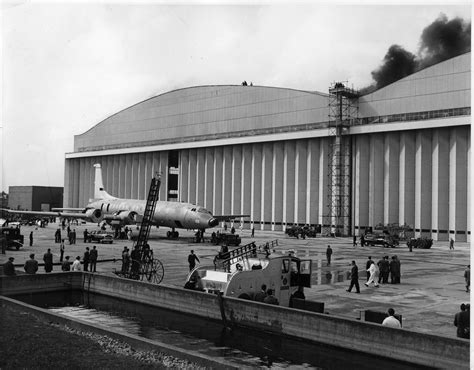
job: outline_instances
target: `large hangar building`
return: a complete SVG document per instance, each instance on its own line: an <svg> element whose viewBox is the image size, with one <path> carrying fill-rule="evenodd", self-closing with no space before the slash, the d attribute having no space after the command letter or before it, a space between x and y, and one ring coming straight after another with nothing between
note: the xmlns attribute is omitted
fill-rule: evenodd
<svg viewBox="0 0 474 370"><path fill-rule="evenodd" d="M396 223L412 225L416 235L429 236L436 240L470 241L471 175L470 171L471 53L466 53L417 72L370 94L350 97L350 109L356 109L339 133L343 160L336 166L332 162L338 154L334 152L334 121L331 115L331 88L328 93L261 86L201 86L179 89L148 99L115 114L74 138L74 152L66 154L64 198L65 207L83 207L93 195L94 163L102 163L104 185L111 194L119 197L145 199L153 173L159 171L162 175L160 199L196 203L206 207L215 214L250 214L243 227L270 230L281 230L292 224L330 224L331 209L340 199L344 211L345 234L359 233L367 228L382 224ZM347 181L343 187L337 183Z"/></svg>

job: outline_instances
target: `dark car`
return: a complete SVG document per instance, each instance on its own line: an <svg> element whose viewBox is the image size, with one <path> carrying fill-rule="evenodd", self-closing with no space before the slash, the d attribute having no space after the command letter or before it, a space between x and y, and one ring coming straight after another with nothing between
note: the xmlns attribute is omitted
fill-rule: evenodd
<svg viewBox="0 0 474 370"><path fill-rule="evenodd" d="M0 240L0 245L3 250L3 248L10 249L14 249L19 250L19 248L23 246L24 240L24 236L20 232L20 228L16 227L1 227Z"/></svg>
<svg viewBox="0 0 474 370"><path fill-rule="evenodd" d="M308 225L302 226L294 225L285 229L285 234L286 234L291 237L295 237L299 239L299 237L302 237L303 239L307 237L316 237L318 233L321 233L321 225L317 224L319 225L314 226L310 226Z"/></svg>
<svg viewBox="0 0 474 370"><path fill-rule="evenodd" d="M109 244L113 243L113 239L114 239L112 234L104 231L93 231L88 234L88 238L89 242L105 243L109 243Z"/></svg>
<svg viewBox="0 0 474 370"><path fill-rule="evenodd" d="M384 233L378 234L375 233L371 234L366 234L364 237L364 244L365 246L369 246L380 245L384 247L389 247L393 248L397 246L399 244L397 240L391 236L387 234L382 234Z"/></svg>
<svg viewBox="0 0 474 370"><path fill-rule="evenodd" d="M411 238L407 243L408 248L412 248L429 249L432 247L433 243L433 239L428 238L424 237L419 237L417 238Z"/></svg>
<svg viewBox="0 0 474 370"><path fill-rule="evenodd" d="M239 246L241 242L241 238L238 234L224 233L217 233L216 235L212 237L211 242L212 242L217 245L217 244L231 246L231 245L238 246Z"/></svg>

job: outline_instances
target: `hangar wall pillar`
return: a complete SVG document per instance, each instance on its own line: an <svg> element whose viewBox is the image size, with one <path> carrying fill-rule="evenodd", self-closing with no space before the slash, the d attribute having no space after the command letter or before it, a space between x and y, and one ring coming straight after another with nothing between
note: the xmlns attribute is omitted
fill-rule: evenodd
<svg viewBox="0 0 474 370"><path fill-rule="evenodd" d="M113 181L111 190L112 194L113 195L119 197L120 181L120 155L115 155L117 156L113 156L113 177L114 181ZM149 160L151 162L151 157L152 159L151 153L148 153L147 160L147 164ZM94 178L92 176L91 180L92 184L93 187Z"/></svg>
<svg viewBox="0 0 474 370"><path fill-rule="evenodd" d="M399 182L399 225L409 225L414 228L415 218L415 137L412 132L400 132L400 142L399 167L400 171Z"/></svg>
<svg viewBox="0 0 474 370"><path fill-rule="evenodd" d="M232 169L231 192L231 207L230 214L241 214L241 198L242 194L241 190L242 182L242 145L237 145L232 147ZM234 227L240 227L240 219L236 219Z"/></svg>
<svg viewBox="0 0 474 370"><path fill-rule="evenodd" d="M328 198L328 183L329 185L328 170L329 144L329 140L330 139L326 138L321 139L319 158L319 203L320 207L319 214L318 219L319 217L318 223L325 227L330 227L330 225L324 225L324 217L328 212L329 203Z"/></svg>
<svg viewBox="0 0 474 370"><path fill-rule="evenodd" d="M178 200L182 202L188 202L189 173L189 150L181 150L180 153L179 177L179 193Z"/></svg>
<svg viewBox="0 0 474 370"><path fill-rule="evenodd" d="M290 225L296 222L294 211L295 187L295 141L286 141L284 144L284 152L283 171L284 175L283 182L283 222Z"/></svg>
<svg viewBox="0 0 474 370"><path fill-rule="evenodd" d="M197 149L190 149L189 152L189 157L188 162L189 160L188 175L188 202L192 203L196 203L196 195L197 173Z"/></svg>
<svg viewBox="0 0 474 370"><path fill-rule="evenodd" d="M144 156L144 163L142 169L143 167L144 177L143 176L144 184L144 198L139 198L142 199L147 199L150 186L151 182L151 180L159 170L154 170L153 153L151 152L147 152ZM114 177L117 170L114 163ZM162 189L160 184L160 193L163 191L167 191L167 189L163 190ZM163 172L161 176L162 181L165 175Z"/></svg>
<svg viewBox="0 0 474 370"><path fill-rule="evenodd" d="M85 159L81 159L78 164L79 164L79 171L75 176L75 181L78 185L79 198L79 202L80 204L84 204L85 200L84 177L80 175L85 173Z"/></svg>
<svg viewBox="0 0 474 370"><path fill-rule="evenodd" d="M118 197L124 197L125 177L124 173L125 161L125 156L123 155L118 155L117 158L117 169L116 174L117 172L118 176L115 181L115 182L119 183L117 185L117 192L113 193Z"/></svg>
<svg viewBox="0 0 474 370"><path fill-rule="evenodd" d="M295 191L294 208L295 222L299 224L306 224L306 207L307 203L306 192L307 180L306 182L307 171L307 167L308 153L307 148L308 144L307 140L297 140L295 148Z"/></svg>
<svg viewBox="0 0 474 370"><path fill-rule="evenodd" d="M139 168L139 155L137 154L133 154L132 157L132 166L131 170L132 182L132 187L131 198L134 199L138 199L139 191L139 175L140 177Z"/></svg>
<svg viewBox="0 0 474 370"><path fill-rule="evenodd" d="M369 136L365 135L358 135L356 138L354 147L355 152L353 156L355 164L354 169L355 173L353 177L354 185L354 232L356 236L364 233L366 227L370 226L369 219L369 190L370 146Z"/></svg>
<svg viewBox="0 0 474 370"><path fill-rule="evenodd" d="M196 204L203 205L205 204L205 185L206 185L205 181L206 175L205 164L206 148L199 148L197 150L196 173Z"/></svg>
<svg viewBox="0 0 474 370"><path fill-rule="evenodd" d="M147 199L148 193L149 188L150 184L146 182L147 175L146 162L146 153L139 153L138 158L138 174L137 178L138 180L137 199ZM163 190L160 185L160 192L163 191L167 191L165 190L167 189ZM112 166L111 165L113 171L113 164ZM113 172L112 175L113 177Z"/></svg>
<svg viewBox="0 0 474 370"><path fill-rule="evenodd" d="M204 183L205 181L204 202L204 207L209 210L214 209L213 199L214 187L214 148L205 148L205 167L204 171L205 175Z"/></svg>
<svg viewBox="0 0 474 370"><path fill-rule="evenodd" d="M223 146L223 162L222 187L222 209L221 214L231 214L232 184L232 179L233 181L232 172L232 163L233 165L232 156L232 146Z"/></svg>
<svg viewBox="0 0 474 370"><path fill-rule="evenodd" d="M450 155L449 178L449 228L450 238L461 241L467 241L467 234L463 231L467 231L467 214L469 211L467 205L467 193L468 175L467 170L468 160L467 156L468 150L468 140L469 134L468 130L463 127L458 127L451 130L450 135Z"/></svg>
<svg viewBox="0 0 474 370"><path fill-rule="evenodd" d="M216 147L214 153L214 168L213 185L214 191L213 204L213 208L212 210L213 214L220 215L222 214L223 205L222 203L223 181L223 147Z"/></svg>
<svg viewBox="0 0 474 370"><path fill-rule="evenodd" d="M373 134L370 138L370 160L371 165L369 169L369 225L374 226L380 223L383 223L384 217L384 155L383 157L384 149L384 138L382 134Z"/></svg>
<svg viewBox="0 0 474 370"><path fill-rule="evenodd" d="M449 216L449 156L449 129L437 129L433 131L432 142L432 198L431 202L432 206L432 215L431 220L433 239L448 241L448 232L449 226L448 222Z"/></svg>
<svg viewBox="0 0 474 370"><path fill-rule="evenodd" d="M262 145L262 175L261 190L262 194L261 213L261 220L263 224L263 230L271 230L273 221L272 216L272 192L273 178L272 174L273 166L273 144L269 142Z"/></svg>
<svg viewBox="0 0 474 370"><path fill-rule="evenodd" d="M86 204L90 198L94 197L89 195L94 193L93 192L93 187L94 187L93 183L94 181L91 169L92 165L91 160L94 158L87 157L89 158L85 158L80 162L84 162L84 171L82 177L81 175L81 180L84 190L84 199L82 204ZM105 184L107 183L112 184L113 181L107 181L106 183L107 178L104 177L104 186L106 186Z"/></svg>
<svg viewBox="0 0 474 370"><path fill-rule="evenodd" d="M384 195L384 212L383 223L384 225L398 222L399 207L399 136L396 132L385 135L384 140L384 177L383 175L384 183L383 187Z"/></svg>
<svg viewBox="0 0 474 370"><path fill-rule="evenodd" d="M132 197L131 188L132 173L131 168L132 164L131 157L130 155L126 155L125 175L125 197L130 199Z"/></svg>
<svg viewBox="0 0 474 370"><path fill-rule="evenodd" d="M241 171L242 169L241 186L241 206L242 214L251 215L252 193L252 186L253 182L252 175L252 144L244 144L242 148L242 164ZM252 218L245 218L244 221L244 227L251 229Z"/></svg>
<svg viewBox="0 0 474 370"><path fill-rule="evenodd" d="M160 160L158 164L157 163L158 168L157 172L161 172L162 176L161 177L161 182L159 196L159 200L168 200L168 176L169 168L168 164L169 158L169 151L160 152ZM145 200L148 195L149 188L150 186L150 182L147 186L146 196ZM150 181L151 183L151 178Z"/></svg>
<svg viewBox="0 0 474 370"><path fill-rule="evenodd" d="M416 131L415 175L415 236L425 236L427 237L431 235L431 202L432 198L431 193L432 188L431 153L431 131L429 130Z"/></svg>
<svg viewBox="0 0 474 370"><path fill-rule="evenodd" d="M316 224L320 223L319 220L320 209L319 196L319 183L321 180L319 176L320 175L319 168L319 156L321 139L317 138L308 140L306 169L307 173L306 180L306 216L305 223L312 224Z"/></svg>
<svg viewBox="0 0 474 370"><path fill-rule="evenodd" d="M283 230L283 180L285 176L283 169L284 151L284 147L283 142L279 141L273 144L272 171L272 201L271 199L272 215L271 219L272 221L272 230Z"/></svg>
<svg viewBox="0 0 474 370"><path fill-rule="evenodd" d="M251 195L251 222L255 224L255 230L263 230L261 210L262 198L261 188L262 180L262 145L257 143L252 145L252 172Z"/></svg>

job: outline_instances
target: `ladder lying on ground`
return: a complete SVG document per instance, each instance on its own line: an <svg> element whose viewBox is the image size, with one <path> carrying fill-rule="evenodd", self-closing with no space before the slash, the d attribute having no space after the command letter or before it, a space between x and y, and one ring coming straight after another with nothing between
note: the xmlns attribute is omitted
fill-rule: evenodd
<svg viewBox="0 0 474 370"><path fill-rule="evenodd" d="M128 267L122 270L121 274L117 273L119 275L123 275L124 277L159 284L162 280L164 276L164 269L162 263L158 259L153 258L153 254L148 244L148 239L159 194L161 179L153 177L152 179L142 220L141 221L139 232L136 242L134 243L133 250L138 250L138 253L132 253L136 256L138 254L138 258L131 259L131 265Z"/></svg>

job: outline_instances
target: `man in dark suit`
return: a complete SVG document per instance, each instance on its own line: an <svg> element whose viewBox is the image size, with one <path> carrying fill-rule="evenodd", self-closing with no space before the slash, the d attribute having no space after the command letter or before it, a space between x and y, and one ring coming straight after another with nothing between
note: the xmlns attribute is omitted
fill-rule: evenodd
<svg viewBox="0 0 474 370"><path fill-rule="evenodd" d="M351 292L352 289L355 285L356 291L356 293L360 293L359 281L357 280L359 279L358 274L358 267L355 262L356 261L352 261L351 266L352 264L351 273L351 280L350 285L348 290L347 288L347 292Z"/></svg>
<svg viewBox="0 0 474 370"><path fill-rule="evenodd" d="M470 314L469 305L466 305L463 303L460 308L462 310L456 314L454 320L454 324L457 328L457 337L462 338L469 339L470 337Z"/></svg>

